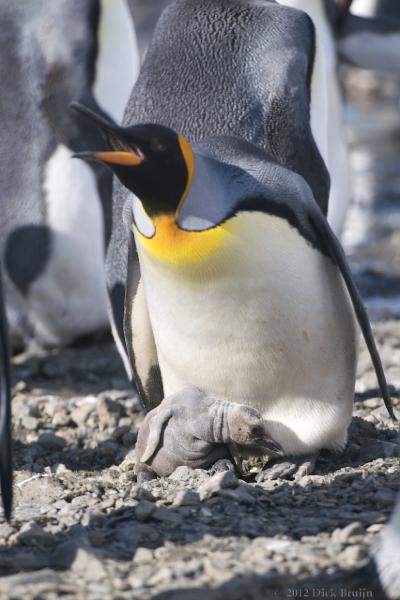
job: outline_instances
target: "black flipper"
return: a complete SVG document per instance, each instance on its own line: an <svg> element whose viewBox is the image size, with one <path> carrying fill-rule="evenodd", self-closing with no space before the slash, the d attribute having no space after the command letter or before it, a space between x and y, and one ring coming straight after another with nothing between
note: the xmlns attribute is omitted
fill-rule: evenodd
<svg viewBox="0 0 400 600"><path fill-rule="evenodd" d="M313 204L312 208L309 212L309 216L310 222L321 245L331 259L339 268L352 301L356 316L364 338L368 348L376 374L383 399L389 414L393 420L397 420L393 410L392 402L380 356L376 346L369 319L365 306L355 284L344 252L340 243L328 223L326 219L317 206Z"/></svg>
<svg viewBox="0 0 400 600"><path fill-rule="evenodd" d="M8 521L11 517L13 493L13 474L12 461L11 438L11 389L10 366L10 359L7 324L6 320L2 288L1 273L0 271L0 477L1 493L5 516Z"/></svg>

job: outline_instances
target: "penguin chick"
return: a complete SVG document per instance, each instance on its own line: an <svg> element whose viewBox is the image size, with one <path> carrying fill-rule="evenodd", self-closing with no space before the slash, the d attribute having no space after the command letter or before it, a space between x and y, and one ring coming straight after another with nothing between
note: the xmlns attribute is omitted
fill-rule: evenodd
<svg viewBox="0 0 400 600"><path fill-rule="evenodd" d="M206 468L218 460L243 451L250 455L261 455L265 454L278 455L282 453L281 447L271 439L267 432L266 425L258 411L251 407L220 400L208 396L195 387L187 387L163 400L160 405L148 413L139 431L136 449L137 459L135 470L138 475L169 476L178 466L187 466L193 468Z"/></svg>

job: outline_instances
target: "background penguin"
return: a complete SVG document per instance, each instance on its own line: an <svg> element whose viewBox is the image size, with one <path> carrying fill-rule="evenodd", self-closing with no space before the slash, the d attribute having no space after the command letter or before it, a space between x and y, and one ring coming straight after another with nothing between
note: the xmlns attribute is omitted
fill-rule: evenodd
<svg viewBox="0 0 400 600"><path fill-rule="evenodd" d="M8 336L3 297L2 282L2 275L0 269L0 479L1 493L5 515L8 520L10 518L12 505L12 470L11 447L11 427L10 423L11 417L11 392L10 373Z"/></svg>
<svg viewBox="0 0 400 600"><path fill-rule="evenodd" d="M114 151L80 154L81 158L96 160L110 166L130 193L131 223L139 256L141 279L139 283L134 264L128 262L128 281L125 312L125 332L131 365L147 408L159 404L165 396L179 392L188 385L225 400L250 405L261 412L271 436L288 455L310 456L322 449L340 450L344 447L352 414L358 343L358 335L353 308L369 348L388 411L394 416L379 356L376 349L367 315L353 281L342 250L304 178L276 161L257 147L237 138L221 136L192 145L171 130L159 125L140 125L123 128L106 122L86 109L77 107L99 125Z"/></svg>
<svg viewBox="0 0 400 600"><path fill-rule="evenodd" d="M14 340L26 344L55 345L68 343L75 338L108 326L107 299L104 278L104 251L110 234L111 200L111 176L97 169L70 160L71 152L82 148L83 139L97 147L99 136L67 110L70 101L78 97L98 109L97 98L101 97L101 107L116 119L120 119L138 70L138 58L132 21L125 0L59 0L55 2L40 0L24 3L1 0L2 23L0 42L1 103L2 107L0 149L0 180L1 192L0 249L4 264L6 307Z"/></svg>
<svg viewBox="0 0 400 600"><path fill-rule="evenodd" d="M330 174L331 184L329 199L328 219L332 228L338 236L342 233L348 208L351 200L350 177L350 170L342 117L342 102L337 73L337 51L334 33L334 23L331 23L328 2L311 0L279 0L280 3L306 12L312 20L316 29L316 56L311 85L312 94L311 103L311 124L313 135Z"/></svg>
<svg viewBox="0 0 400 600"><path fill-rule="evenodd" d="M346 17L340 21L338 31L338 47L341 58L357 67L398 74L400 70L400 9L398 1L388 0L355 0L351 3L351 11L347 12Z"/></svg>

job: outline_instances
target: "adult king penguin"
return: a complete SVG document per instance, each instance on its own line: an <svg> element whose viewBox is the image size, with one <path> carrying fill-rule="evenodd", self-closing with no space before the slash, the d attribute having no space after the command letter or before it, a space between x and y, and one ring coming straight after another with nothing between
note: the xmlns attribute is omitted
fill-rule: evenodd
<svg viewBox="0 0 400 600"><path fill-rule="evenodd" d="M104 110L115 119L121 118L138 70L138 57L132 20L125 0L35 0L19 3L0 0L2 23L0 35L0 69L2 84L0 92L2 133L0 143L0 187L1 193L0 250L4 263L5 298L12 338L19 345L63 345L78 337L108 327L107 300L104 271L105 247L110 235L112 176L97 168L71 161L71 153L84 148L83 143L98 147L99 135L66 109L73 99L79 98L97 110Z"/></svg>
<svg viewBox="0 0 400 600"><path fill-rule="evenodd" d="M306 14L271 1L233 0L177 0L163 13L126 112L123 128L79 105L74 107L97 124L107 140L107 150L79 155L109 165L119 178L114 199L113 229L107 261L108 281L121 348L126 339L128 363L147 409L157 405L164 397L191 384L216 397L255 406L266 418L271 436L290 456L313 457L323 448L340 449L345 445L352 412L358 341L356 315L367 342L389 412L393 415L386 383L365 310L353 282L340 246L326 221L329 182L326 170L314 141L310 125L310 84L314 61L314 27Z"/></svg>

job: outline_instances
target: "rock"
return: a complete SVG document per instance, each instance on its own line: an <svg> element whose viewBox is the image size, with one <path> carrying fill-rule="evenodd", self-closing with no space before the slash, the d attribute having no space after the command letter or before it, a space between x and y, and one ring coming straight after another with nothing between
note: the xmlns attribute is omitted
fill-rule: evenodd
<svg viewBox="0 0 400 600"><path fill-rule="evenodd" d="M56 543L54 536L46 531L41 527L35 523L28 523L23 526L20 531L17 537L20 543L26 546L53 547Z"/></svg>
<svg viewBox="0 0 400 600"><path fill-rule="evenodd" d="M137 434L133 432L129 431L123 435L121 440L123 445L127 448L129 448L133 447L137 439Z"/></svg>
<svg viewBox="0 0 400 600"><path fill-rule="evenodd" d="M51 451L60 451L66 446L66 442L64 438L55 434L51 432L47 432L39 435L38 442L44 449Z"/></svg>
<svg viewBox="0 0 400 600"><path fill-rule="evenodd" d="M395 504L396 494L393 490L386 488L379 490L375 493L374 498L375 502L380 506L389 507L393 506Z"/></svg>
<svg viewBox="0 0 400 600"><path fill-rule="evenodd" d="M173 504L175 506L198 506L200 503L200 498L198 493L188 490L189 491L182 490L177 493L174 499Z"/></svg>
<svg viewBox="0 0 400 600"><path fill-rule="evenodd" d="M30 416L25 416L21 421L22 426L26 429L29 430L34 431L38 429L39 425L39 421L35 418Z"/></svg>
<svg viewBox="0 0 400 600"><path fill-rule="evenodd" d="M169 478L174 481L182 482L186 482L190 480L193 476L193 470L188 467L184 466L180 466L171 474Z"/></svg>
<svg viewBox="0 0 400 600"><path fill-rule="evenodd" d="M88 396L77 408L73 410L70 416L71 420L79 426L81 426L85 424L89 416L93 411L96 407L96 398L92 396Z"/></svg>
<svg viewBox="0 0 400 600"><path fill-rule="evenodd" d="M35 403L38 410L48 416L52 419L57 411L62 407L64 407L65 403L64 399L58 396L52 395L45 395L47 396L42 396L35 399ZM32 415L33 416L40 416L38 415Z"/></svg>
<svg viewBox="0 0 400 600"><path fill-rule="evenodd" d="M157 498L153 495L151 491L142 486L136 486L138 487L132 489L132 496L137 499L140 500L145 500L149 502L155 502Z"/></svg>
<svg viewBox="0 0 400 600"><path fill-rule="evenodd" d="M83 548L79 548L76 553L75 558L71 566L71 570L77 573L82 573L85 577L91 581L98 581L107 577L107 572L103 564L94 554Z"/></svg>
<svg viewBox="0 0 400 600"><path fill-rule="evenodd" d="M236 501L240 503L249 504L254 503L254 498L250 491L247 488L245 484L241 484L241 485L234 489L222 489L219 494L224 497L229 498Z"/></svg>
<svg viewBox="0 0 400 600"><path fill-rule="evenodd" d="M360 565L368 556L366 549L359 545L347 546L344 551L338 555L338 562L341 567L352 568Z"/></svg>
<svg viewBox="0 0 400 600"><path fill-rule="evenodd" d="M17 600L28 597L27 593L29 589L29 598L39 598L50 597L50 594L57 594L61 591L62 595L67 594L72 592L72 586L65 583L63 577L59 574L49 569L43 569L39 571L31 573L21 573L6 577L2 577L0 591L2 597L11 600ZM28 568L24 566L18 565L22 568Z"/></svg>
<svg viewBox="0 0 400 600"><path fill-rule="evenodd" d="M239 483L237 478L233 471L227 471L222 473L218 473L209 479L199 487L198 492L201 500L212 496L218 493L222 490L227 489L233 489L237 487Z"/></svg>
<svg viewBox="0 0 400 600"><path fill-rule="evenodd" d="M106 427L116 427L120 418L122 413L122 409L120 405L114 400L106 396L106 397L100 397L96 404L96 410L99 417L100 423Z"/></svg>
<svg viewBox="0 0 400 600"><path fill-rule="evenodd" d="M385 452L383 443L379 441L371 441L367 440L363 446L360 451L360 456L363 461L368 462L381 458L385 456Z"/></svg>
<svg viewBox="0 0 400 600"><path fill-rule="evenodd" d="M156 508L156 510L151 514L152 518L158 521L167 523L175 525L178 525L181 521L179 514L172 509L164 507L165 506L161 506Z"/></svg>
<svg viewBox="0 0 400 600"><path fill-rule="evenodd" d="M346 544L349 542L350 538L356 535L363 535L365 532L362 526L359 522L354 522L349 524L349 525L342 529L336 529L332 534L332 541L335 543Z"/></svg>
<svg viewBox="0 0 400 600"><path fill-rule="evenodd" d="M135 515L138 520L144 522L150 519L152 515L156 509L156 505L146 500L141 500L135 508Z"/></svg>
<svg viewBox="0 0 400 600"><path fill-rule="evenodd" d="M133 561L136 564L142 564L147 563L152 561L154 557L153 551L147 548L139 547L136 552Z"/></svg>

